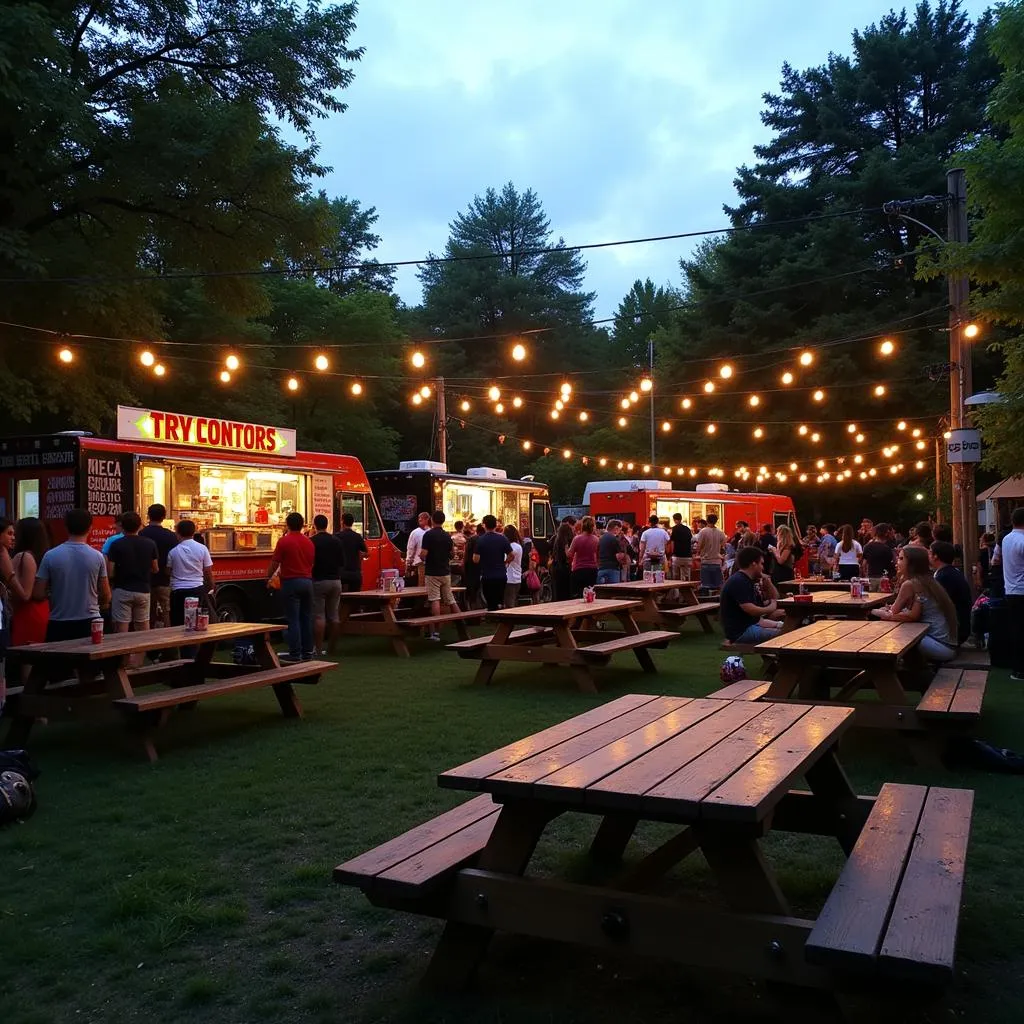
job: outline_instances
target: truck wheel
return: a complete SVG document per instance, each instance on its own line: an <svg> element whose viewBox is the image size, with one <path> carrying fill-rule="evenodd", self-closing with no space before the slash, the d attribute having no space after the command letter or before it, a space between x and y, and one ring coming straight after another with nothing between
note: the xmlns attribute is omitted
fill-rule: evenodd
<svg viewBox="0 0 1024 1024"><path fill-rule="evenodd" d="M216 620L222 622L242 622L246 621L244 608L237 594L229 591L223 594L218 594L216 598Z"/></svg>

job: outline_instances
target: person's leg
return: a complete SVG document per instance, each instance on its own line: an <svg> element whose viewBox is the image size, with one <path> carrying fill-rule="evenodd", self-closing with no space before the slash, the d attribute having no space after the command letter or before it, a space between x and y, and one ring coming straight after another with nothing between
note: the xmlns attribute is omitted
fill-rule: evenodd
<svg viewBox="0 0 1024 1024"><path fill-rule="evenodd" d="M150 627L151 601L151 595L147 593L136 593L131 595L130 607L132 619L131 626L133 631L149 631ZM131 655L129 659L129 667L138 668L144 663L145 653L137 653Z"/></svg>
<svg viewBox="0 0 1024 1024"><path fill-rule="evenodd" d="M744 633L732 643L739 644L758 644L779 636L778 629L774 629L760 623L749 625Z"/></svg>
<svg viewBox="0 0 1024 1024"><path fill-rule="evenodd" d="M582 589L583 585L580 579L580 570L574 570L570 572L569 583L569 599L574 599L582 596Z"/></svg>
<svg viewBox="0 0 1024 1024"><path fill-rule="evenodd" d="M920 649L926 660L936 662L946 662L951 660L957 655L957 649L949 646L927 635L920 640Z"/></svg>
<svg viewBox="0 0 1024 1024"><path fill-rule="evenodd" d="M487 580L482 580L481 587L483 595L488 611L495 611L499 610L504 593L504 581L499 579Z"/></svg>
<svg viewBox="0 0 1024 1024"><path fill-rule="evenodd" d="M304 660L311 660L313 656L314 643L313 638L313 587L311 579L301 579L298 588L299 614L301 655Z"/></svg>
<svg viewBox="0 0 1024 1024"><path fill-rule="evenodd" d="M597 576L597 585L613 584L619 582L619 570L603 569L599 569Z"/></svg>
<svg viewBox="0 0 1024 1024"><path fill-rule="evenodd" d="M292 579L282 580L280 591L283 601L287 626L288 644L288 658L295 661L301 660L302 651L301 646L301 628L300 619L301 603L298 590L298 580Z"/></svg>
<svg viewBox="0 0 1024 1024"><path fill-rule="evenodd" d="M314 652L320 652L324 647L326 619L326 586L329 581L315 580L313 584L313 636Z"/></svg>
<svg viewBox="0 0 1024 1024"><path fill-rule="evenodd" d="M113 589L111 600L110 614L113 627L115 633L129 632L132 620L132 613L131 594L121 589Z"/></svg>
<svg viewBox="0 0 1024 1024"><path fill-rule="evenodd" d="M452 586L452 577L442 578L442 583L441 604L447 608L450 614L458 614L460 610L453 593Z"/></svg>

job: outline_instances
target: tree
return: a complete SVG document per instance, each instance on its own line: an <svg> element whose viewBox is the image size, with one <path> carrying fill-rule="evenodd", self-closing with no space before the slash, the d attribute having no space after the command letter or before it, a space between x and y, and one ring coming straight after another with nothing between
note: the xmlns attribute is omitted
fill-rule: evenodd
<svg viewBox="0 0 1024 1024"><path fill-rule="evenodd" d="M661 328L669 325L673 319L671 315L681 303L681 294L674 289L660 286L656 288L650 278L644 281L636 280L617 308L614 321L614 345L628 365L636 367L643 366L648 362L648 343L651 335Z"/></svg>
<svg viewBox="0 0 1024 1024"><path fill-rule="evenodd" d="M1024 5L1019 1L1000 6L998 20L990 39L991 47L1002 68L1002 76L991 97L989 115L999 131L995 138L980 138L961 155L967 173L969 210L972 215L971 239L966 245L926 246L921 265L921 276L929 280L943 273L967 273L978 287L972 294L972 307L978 318L1010 328L1009 337L995 343L1006 361L997 385L1004 401L979 408L977 415L984 433L986 466L1007 475L1024 473L1024 335L1013 335L1011 330L1024 328L1024 210L1020 198L1024 191Z"/></svg>
<svg viewBox="0 0 1024 1024"><path fill-rule="evenodd" d="M989 131L984 107L997 70L986 44L992 19L986 14L973 26L956 0L917 4L912 15L892 13L854 36L852 57L830 55L825 64L800 72L784 64L780 93L766 95L762 120L775 133L767 144L755 148L756 162L737 171L738 204L727 210L734 232L707 242L683 263L685 306L658 335L659 382L660 408L667 415L693 417L693 427L673 432L698 459L724 464L795 461L814 478L813 461L852 454L844 423L860 422L867 437L863 450L874 451L894 438L893 422L912 410L921 425L932 429L949 391L940 371L927 373L929 365L946 363L946 297L940 285L915 278L914 253L925 232L912 224L885 216L879 207L887 200L945 193L945 169L972 133ZM736 359L734 376L707 398L701 387L727 357ZM816 447L794 435L795 424L814 422L822 440ZM879 357L878 340L891 331L897 354L887 361ZM794 363L800 348L810 348L816 360L809 369ZM759 392L760 404L754 408L734 392ZM785 387L779 378L786 369L796 372L795 384ZM885 398L874 399L871 386L886 382ZM678 399L691 396L692 411L681 414ZM720 427L711 439L704 431L705 419ZM809 396L820 387L826 400L818 406ZM752 437L755 425L765 428L762 441Z"/></svg>
<svg viewBox="0 0 1024 1024"><path fill-rule="evenodd" d="M316 161L313 121L346 109L337 94L352 80L351 65L363 52L346 46L354 25L355 4L298 6L283 0L195 0L104 2L71 1L0 6L0 279L0 319L81 333L163 338L168 282L148 280L158 273L195 272L212 307L237 313L258 313L268 307L262 278L224 275L225 271L257 271L282 253L296 260L308 258L332 237L327 204L308 202L309 182L323 171ZM91 420L95 408L81 401L110 387L85 365L77 372L78 389L53 388L47 363L14 332L3 354L3 372L10 385L0 399L7 417L25 420L47 412ZM294 127L304 145L283 143L278 122ZM113 346L105 354L107 367L126 357L125 349Z"/></svg>

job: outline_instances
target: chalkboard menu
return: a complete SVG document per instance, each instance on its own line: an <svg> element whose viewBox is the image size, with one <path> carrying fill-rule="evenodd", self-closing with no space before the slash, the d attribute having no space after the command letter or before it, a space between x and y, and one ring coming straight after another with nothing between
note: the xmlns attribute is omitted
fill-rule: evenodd
<svg viewBox="0 0 1024 1024"><path fill-rule="evenodd" d="M76 506L76 475L72 472L65 474L60 473L47 475L42 478L43 489L42 508L42 518L49 520L59 520L69 511Z"/></svg>
<svg viewBox="0 0 1024 1024"><path fill-rule="evenodd" d="M11 438L0 442L0 469L40 469L65 467L73 468L75 464L78 439L72 436L46 436L42 437Z"/></svg>
<svg viewBox="0 0 1024 1024"><path fill-rule="evenodd" d="M133 507L132 494L133 457L129 454L84 454L82 460L82 471L84 486L85 506L91 514L101 516L111 516Z"/></svg>
<svg viewBox="0 0 1024 1024"><path fill-rule="evenodd" d="M415 495L401 495L392 494L379 496L379 506L382 518L389 529L399 529L404 527L408 520L415 518L417 514L417 500Z"/></svg>

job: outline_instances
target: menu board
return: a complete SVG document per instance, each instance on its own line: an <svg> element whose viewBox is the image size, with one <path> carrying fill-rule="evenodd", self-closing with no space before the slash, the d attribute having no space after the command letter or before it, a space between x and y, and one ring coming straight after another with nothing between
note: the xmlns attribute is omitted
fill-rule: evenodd
<svg viewBox="0 0 1024 1024"><path fill-rule="evenodd" d="M397 528L404 527L408 520L415 518L417 511L417 500L415 495L392 495L382 495L379 500L379 505L382 518L388 524L392 524Z"/></svg>
<svg viewBox="0 0 1024 1024"><path fill-rule="evenodd" d="M43 505L42 518L56 520L62 519L64 515L74 507L76 502L75 491L75 473L50 475L43 478Z"/></svg>
<svg viewBox="0 0 1024 1024"><path fill-rule="evenodd" d="M102 516L112 516L132 507L131 499L133 459L132 455L105 455L101 456L86 455L83 459L86 501L85 505L90 514Z"/></svg>
<svg viewBox="0 0 1024 1024"><path fill-rule="evenodd" d="M312 510L311 519L323 514L330 522L333 511L333 478L329 475L313 475L312 484Z"/></svg>

